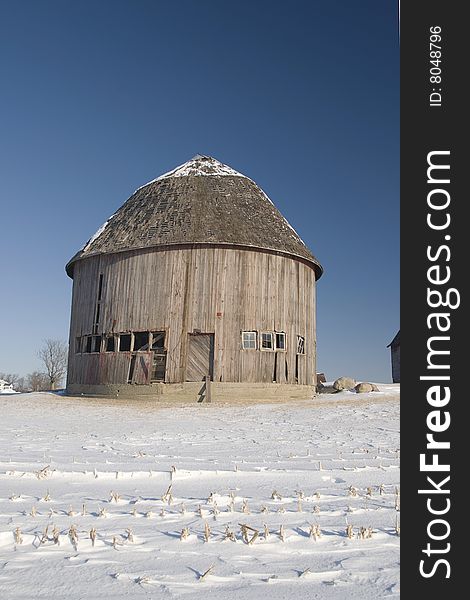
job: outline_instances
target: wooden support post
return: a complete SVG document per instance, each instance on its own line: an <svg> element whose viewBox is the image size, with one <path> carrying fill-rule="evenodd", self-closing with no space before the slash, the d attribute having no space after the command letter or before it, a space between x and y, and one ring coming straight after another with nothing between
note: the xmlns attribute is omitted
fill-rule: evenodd
<svg viewBox="0 0 470 600"><path fill-rule="evenodd" d="M206 400L209 404L211 401L211 379L209 375L207 375L205 376L206 396Z"/></svg>

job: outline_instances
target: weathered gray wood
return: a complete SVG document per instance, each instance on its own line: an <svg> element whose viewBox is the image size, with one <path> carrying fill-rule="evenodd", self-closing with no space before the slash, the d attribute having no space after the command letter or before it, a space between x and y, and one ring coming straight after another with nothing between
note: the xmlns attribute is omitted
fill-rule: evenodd
<svg viewBox="0 0 470 600"><path fill-rule="evenodd" d="M75 262L70 337L69 384L127 384L131 352L75 354L75 337L92 333L100 273L103 279L99 334L137 331L164 331L166 335L167 364L165 383L186 382L191 332L213 333L213 380L219 382L270 383L274 380L283 384L295 384L296 335L305 336L305 355L298 357L299 384L315 385L315 273L312 266L295 258L272 252L212 246L208 247L136 250L112 254L90 256ZM242 349L241 333L243 331L284 331L286 335L286 352L274 352ZM144 385L148 382L144 367L152 364L145 357L143 366L137 361L133 382Z"/></svg>
<svg viewBox="0 0 470 600"><path fill-rule="evenodd" d="M211 378L213 373L214 349L214 334L189 334L189 339L186 374L186 381L202 381L207 377Z"/></svg>

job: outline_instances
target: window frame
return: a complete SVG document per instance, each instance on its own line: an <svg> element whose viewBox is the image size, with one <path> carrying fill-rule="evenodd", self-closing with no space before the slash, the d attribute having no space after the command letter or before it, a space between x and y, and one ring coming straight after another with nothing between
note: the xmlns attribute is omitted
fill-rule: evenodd
<svg viewBox="0 0 470 600"><path fill-rule="evenodd" d="M260 340L259 347L260 351L267 352L271 352L275 351L275 343L274 332L270 331L261 331L260 334ZM263 346L263 336L270 336L271 342L271 347L267 348Z"/></svg>
<svg viewBox="0 0 470 600"><path fill-rule="evenodd" d="M257 350L258 348L258 332L255 330L242 330L241 334L242 348L244 350ZM253 334L254 336L254 346L249 345L246 345L246 341L245 336L247 334Z"/></svg>
<svg viewBox="0 0 470 600"><path fill-rule="evenodd" d="M275 331L274 334L275 347L275 351L280 352L286 352L287 350L287 345L286 340L287 342L286 333L283 331ZM282 336L284 341L284 345L282 348L278 346L278 336Z"/></svg>
<svg viewBox="0 0 470 600"><path fill-rule="evenodd" d="M296 354L300 356L304 356L306 354L305 347L305 336L300 336L302 335L297 334L297 341ZM299 352L299 344L302 339L302 352Z"/></svg>

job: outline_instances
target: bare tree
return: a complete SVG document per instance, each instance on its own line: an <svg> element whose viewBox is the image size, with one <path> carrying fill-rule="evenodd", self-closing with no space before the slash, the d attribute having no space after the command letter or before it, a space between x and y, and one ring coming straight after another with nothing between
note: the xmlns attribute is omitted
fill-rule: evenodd
<svg viewBox="0 0 470 600"><path fill-rule="evenodd" d="M56 387L62 380L66 372L67 366L68 346L66 342L59 340L46 339L44 342L44 346L38 351L38 356L44 364L49 383L52 390L56 389Z"/></svg>
<svg viewBox="0 0 470 600"><path fill-rule="evenodd" d="M50 384L48 374L36 371L35 372L29 373L26 377L26 383L25 388L34 392L47 390Z"/></svg>

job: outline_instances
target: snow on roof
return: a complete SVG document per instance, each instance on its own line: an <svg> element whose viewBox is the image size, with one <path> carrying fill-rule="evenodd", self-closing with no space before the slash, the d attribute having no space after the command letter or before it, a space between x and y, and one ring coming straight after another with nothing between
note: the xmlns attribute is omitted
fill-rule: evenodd
<svg viewBox="0 0 470 600"><path fill-rule="evenodd" d="M139 187L136 191L137 191L150 184L160 180L172 177L199 176L230 176L247 177L242 174L212 157L197 154L193 158L172 170L167 172Z"/></svg>
<svg viewBox="0 0 470 600"><path fill-rule="evenodd" d="M82 249L82 251L86 251L90 246L103 232L106 228L109 223L114 216L114 214L109 217L109 218L95 233L85 244Z"/></svg>

